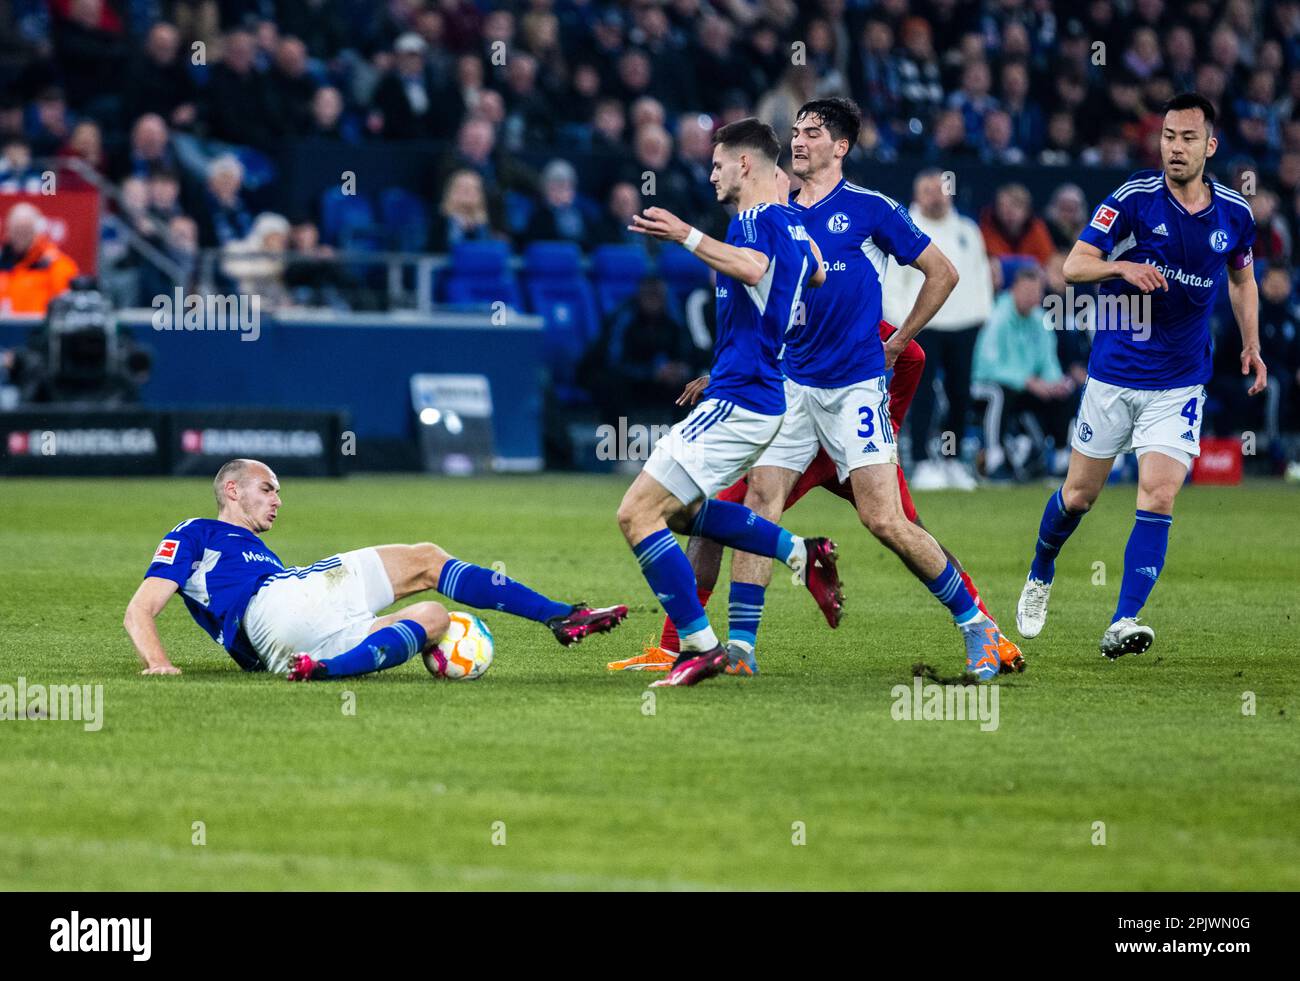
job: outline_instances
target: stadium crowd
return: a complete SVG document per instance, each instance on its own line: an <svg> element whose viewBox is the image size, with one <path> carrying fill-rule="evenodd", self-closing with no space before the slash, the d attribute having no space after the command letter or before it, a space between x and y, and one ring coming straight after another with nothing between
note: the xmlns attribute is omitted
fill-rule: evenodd
<svg viewBox="0 0 1300 981"><path fill-rule="evenodd" d="M1246 402L1234 375L1235 329L1227 317L1212 428L1300 430L1300 362L1292 246L1300 234L1300 2L1293 0L631 0L627 2L407 0L13 0L0 6L0 190L39 193L46 160L75 157L114 190L101 253L110 269L130 269L137 304L196 274L201 249L219 249L226 280L281 304L358 305L355 274L332 258L334 249L376 247L332 232L324 207L297 207L273 164L287 145L317 138L356 147L425 141L438 149L418 202L429 216L397 244L412 251L443 253L464 241L501 240L514 249L557 238L582 246L642 243L625 229L631 214L654 202L716 231L726 220L709 187L711 134L719 125L754 114L786 133L799 105L815 96L848 95L864 108L864 125L847 170L866 176L891 165L917 174L911 213L956 256L968 296L921 335L929 363L913 418L913 456L934 465L917 485L965 485L970 468L951 466L929 437L984 422L988 472L1024 471L1026 438L1039 465L1055 470L1087 357L1087 333L1063 332L1054 348L1025 342L1048 294L1064 292L1060 261L1096 205L1070 177L1081 168L1159 168L1159 106L1177 91L1196 88L1218 107L1216 177L1249 193L1260 232L1255 247L1264 352L1281 393L1266 409ZM651 377L666 388L705 362L679 304L647 286L612 317L593 350L623 378ZM1061 175L1048 199L1011 180L962 216L938 187L937 171L978 163L987 167L1039 165ZM0 306L15 289L58 290L22 279L45 238L1 214ZM594 382L592 398L604 405L632 386ZM131 244L142 240L168 262L149 261ZM903 270L893 300L916 288ZM644 318L653 322L644 344L634 336Z"/></svg>

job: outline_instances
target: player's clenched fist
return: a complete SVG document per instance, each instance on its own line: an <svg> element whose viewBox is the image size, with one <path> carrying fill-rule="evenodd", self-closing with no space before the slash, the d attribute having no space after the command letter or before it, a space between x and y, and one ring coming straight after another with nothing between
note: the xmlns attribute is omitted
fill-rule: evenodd
<svg viewBox="0 0 1300 981"><path fill-rule="evenodd" d="M627 229L661 239L679 242L684 242L692 227L665 209L657 207L651 207L646 209L643 215L634 215Z"/></svg>
<svg viewBox="0 0 1300 981"><path fill-rule="evenodd" d="M1154 266L1146 263L1124 262L1118 262L1119 271L1124 280L1139 289L1144 293L1150 293L1157 289L1168 290L1168 282L1162 273Z"/></svg>

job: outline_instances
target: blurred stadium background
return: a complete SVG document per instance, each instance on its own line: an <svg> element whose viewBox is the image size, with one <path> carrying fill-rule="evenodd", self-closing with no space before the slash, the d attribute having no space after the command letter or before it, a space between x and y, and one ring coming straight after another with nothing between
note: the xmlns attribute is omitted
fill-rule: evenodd
<svg viewBox="0 0 1300 981"><path fill-rule="evenodd" d="M1130 0L732 0L476 2L458 0L0 0L0 473L210 473L228 456L261 456L287 474L336 474L358 470L604 470L637 465L632 426L671 423L673 396L710 361L713 301L706 269L678 247L656 248L624 230L631 213L657 203L714 232L728 220L708 185L712 130L755 113L785 134L799 104L816 96L851 95L867 117L846 169L850 179L910 203L920 225L936 232L963 274L963 289L921 336L929 364L902 446L918 489L1027 480L1058 472L1088 353L1088 330L1040 331L1044 305L1065 292L1060 263L1096 204L1135 169L1158 166L1159 104L1185 88L1205 93L1220 112L1213 176L1249 196L1257 222L1263 356L1272 374L1267 398L1247 400L1237 365L1240 340L1222 289L1215 322L1218 353L1197 480L1233 482L1245 474L1300 476L1300 346L1292 247L1300 230L1300 2ZM887 315L901 318L908 305L906 271L886 276ZM188 320L159 315L194 298L225 297ZM614 453L601 443L604 425L618 432Z"/></svg>

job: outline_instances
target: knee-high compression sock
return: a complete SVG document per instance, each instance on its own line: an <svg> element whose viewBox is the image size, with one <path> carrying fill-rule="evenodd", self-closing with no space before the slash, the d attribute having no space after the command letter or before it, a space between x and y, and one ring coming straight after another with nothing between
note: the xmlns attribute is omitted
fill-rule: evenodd
<svg viewBox="0 0 1300 981"><path fill-rule="evenodd" d="M926 583L932 594L947 607L957 625L963 625L980 616L980 611L958 572L949 561L944 571L934 579Z"/></svg>
<svg viewBox="0 0 1300 981"><path fill-rule="evenodd" d="M709 498L702 505L695 518L691 533L752 554L776 558L792 568L801 568L808 554L803 539L793 535L780 526L763 518L743 505Z"/></svg>
<svg viewBox="0 0 1300 981"><path fill-rule="evenodd" d="M756 646L756 637L759 627L763 610L765 594L765 587L755 584L739 582L732 582L730 587L728 637L729 641L745 645L748 651L752 653Z"/></svg>
<svg viewBox="0 0 1300 981"><path fill-rule="evenodd" d="M662 650L674 653L680 653L680 638L671 618L665 616L659 645ZM697 586L696 593L702 608L706 607L713 591Z"/></svg>
<svg viewBox="0 0 1300 981"><path fill-rule="evenodd" d="M1042 517L1030 573L1031 578L1050 583L1054 578L1054 562L1065 542L1077 527L1086 512L1076 512L1066 509L1060 488L1048 501Z"/></svg>
<svg viewBox="0 0 1300 981"><path fill-rule="evenodd" d="M449 559L442 568L437 588L440 593L457 602L482 609L494 609L539 622L571 613L571 605L555 601L498 572L455 559Z"/></svg>
<svg viewBox="0 0 1300 981"><path fill-rule="evenodd" d="M1150 595L1164 565L1173 516L1137 509L1135 523L1126 546L1124 558L1124 570L1118 604L1112 622L1127 617L1136 617Z"/></svg>
<svg viewBox="0 0 1300 981"><path fill-rule="evenodd" d="M427 641L426 630L415 620L404 619L373 632L354 648L319 662L329 678L340 678L393 668L404 663L422 650Z"/></svg>
<svg viewBox="0 0 1300 981"><path fill-rule="evenodd" d="M697 597L695 576L689 561L669 529L664 528L646 537L633 548L643 575L678 632L682 651L703 651L718 646L717 639L709 624L702 605Z"/></svg>
<svg viewBox="0 0 1300 981"><path fill-rule="evenodd" d="M982 614L992 619L991 615L986 607L980 594L972 579L967 571L963 570L959 573L964 584Z"/></svg>

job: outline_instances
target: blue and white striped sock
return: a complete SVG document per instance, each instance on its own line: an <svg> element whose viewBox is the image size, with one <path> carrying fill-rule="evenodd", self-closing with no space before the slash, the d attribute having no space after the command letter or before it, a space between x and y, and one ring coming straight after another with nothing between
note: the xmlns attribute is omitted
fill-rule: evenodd
<svg viewBox="0 0 1300 981"><path fill-rule="evenodd" d="M404 619L373 632L354 648L319 662L330 678L346 677L393 668L404 663L422 650L427 641L426 630L415 620Z"/></svg>
<svg viewBox="0 0 1300 981"><path fill-rule="evenodd" d="M698 597L696 580L692 566L669 529L665 528L646 537L633 548L643 575L679 634L681 651L705 651L717 646L717 640Z"/></svg>
<svg viewBox="0 0 1300 981"><path fill-rule="evenodd" d="M497 572L449 557L441 570L437 591L459 603L482 609L495 609L542 623L552 618L569 614L572 605L555 601Z"/></svg>
<svg viewBox="0 0 1300 981"><path fill-rule="evenodd" d="M956 569L949 560L944 571L927 585L933 595L948 608L957 624L962 625L972 621L981 615L979 610Z"/></svg>
<svg viewBox="0 0 1300 981"><path fill-rule="evenodd" d="M1118 604L1112 622L1128 617L1136 617L1146 602L1164 566L1173 516L1137 509L1134 526L1125 548L1124 569Z"/></svg>
<svg viewBox="0 0 1300 981"><path fill-rule="evenodd" d="M765 598L765 587L754 584L733 581L730 586L729 601L729 620L728 631L729 641L746 645L747 650L752 653L756 646L756 636L760 625Z"/></svg>

